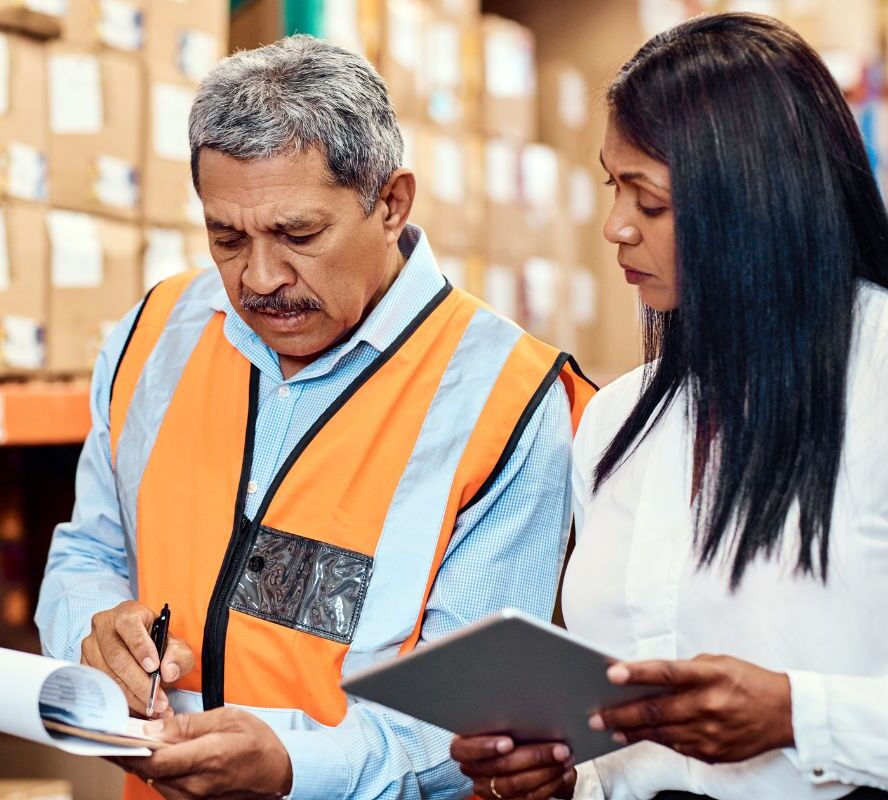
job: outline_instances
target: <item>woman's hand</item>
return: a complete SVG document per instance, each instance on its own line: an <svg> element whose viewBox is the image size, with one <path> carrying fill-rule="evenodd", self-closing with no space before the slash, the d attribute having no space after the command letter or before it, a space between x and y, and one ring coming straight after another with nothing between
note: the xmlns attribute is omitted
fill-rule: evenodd
<svg viewBox="0 0 888 800"><path fill-rule="evenodd" d="M575 763L567 746L559 743L552 743L516 746L510 738L501 736L457 737L451 743L451 757L460 763L461 771L474 781L473 792L481 798L508 798L512 800L546 800L551 797L572 798L576 779Z"/></svg>
<svg viewBox="0 0 888 800"><path fill-rule="evenodd" d="M602 711L589 719L593 730L615 730L614 740L623 744L649 740L671 747L681 754L711 763L742 761L770 750L794 746L792 723L790 683L787 674L770 671L732 657L701 655L689 661L669 661L665 660L614 664L608 669L608 677L614 684L638 684L660 686L668 690L666 694Z"/></svg>

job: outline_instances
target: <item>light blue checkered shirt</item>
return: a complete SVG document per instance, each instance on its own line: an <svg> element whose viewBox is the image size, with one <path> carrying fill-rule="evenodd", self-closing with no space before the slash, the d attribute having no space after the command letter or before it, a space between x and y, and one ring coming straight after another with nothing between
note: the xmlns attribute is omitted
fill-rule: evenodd
<svg viewBox="0 0 888 800"><path fill-rule="evenodd" d="M531 419L512 456L483 499L460 516L425 610L422 641L432 641L503 607L511 606L541 618L550 617L570 521L569 469L571 428L567 396L560 381L556 381ZM408 225L399 245L409 260L394 284L353 336L284 382L276 353L266 346L234 310L221 290L213 306L226 314L226 338L261 371L253 463L246 512L252 517L268 485L293 446L347 385L384 350L445 284L426 239L419 229ZM92 615L131 598L124 541L111 466L109 435L110 381L136 314L135 308L114 331L96 364L91 391L92 429L83 448L76 479L76 501L72 521L56 527L36 616L45 654L66 660L79 661L80 641L88 634ZM339 726L279 734L292 759L294 799L307 800L390 798L451 798L471 795L471 784L448 757L450 735L440 729L358 702Z"/></svg>

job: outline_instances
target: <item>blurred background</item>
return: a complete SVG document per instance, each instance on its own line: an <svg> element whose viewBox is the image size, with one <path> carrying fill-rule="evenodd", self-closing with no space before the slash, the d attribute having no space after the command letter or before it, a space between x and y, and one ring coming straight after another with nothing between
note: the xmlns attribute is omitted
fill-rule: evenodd
<svg viewBox="0 0 888 800"><path fill-rule="evenodd" d="M236 49L256 47L297 31L321 36L367 55L385 78L405 133L406 163L418 174L419 194L412 219L426 229L445 274L539 336L575 354L590 377L603 384L640 363L637 300L600 233L611 196L597 161L605 120L604 91L619 66L652 34L698 13L734 10L771 14L790 23L820 51L855 110L879 180L888 179L888 104L885 87L888 0L373 0L0 0L0 646L40 650L31 620L52 528L70 515L76 459L89 426L87 379L96 354L111 327L156 281L187 268L212 268L198 199L191 186L186 121L195 87L217 60ZM100 761L70 757L0 736L0 798L119 798L120 773Z"/></svg>

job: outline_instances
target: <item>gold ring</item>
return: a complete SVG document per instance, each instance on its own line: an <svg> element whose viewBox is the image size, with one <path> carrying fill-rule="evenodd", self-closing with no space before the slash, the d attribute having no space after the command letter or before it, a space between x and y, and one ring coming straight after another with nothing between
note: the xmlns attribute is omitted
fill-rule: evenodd
<svg viewBox="0 0 888 800"><path fill-rule="evenodd" d="M495 785L495 777L490 778L490 790L494 797L498 800L502 800L503 796L496 790Z"/></svg>
<svg viewBox="0 0 888 800"><path fill-rule="evenodd" d="M146 782L149 787L153 787L154 781L154 779L149 777L149 778L146 779Z"/></svg>
<svg viewBox="0 0 888 800"><path fill-rule="evenodd" d="M674 742L672 745L672 749L676 752L680 754L682 745L678 742Z"/></svg>

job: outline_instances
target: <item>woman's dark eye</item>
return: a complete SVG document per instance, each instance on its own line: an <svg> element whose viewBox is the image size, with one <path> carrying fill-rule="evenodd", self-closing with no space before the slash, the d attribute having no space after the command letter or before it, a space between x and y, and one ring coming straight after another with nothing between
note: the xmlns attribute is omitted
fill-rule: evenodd
<svg viewBox="0 0 888 800"><path fill-rule="evenodd" d="M605 182L604 180L604 185L610 187L616 186L616 182L614 178L609 176L607 180Z"/></svg>
<svg viewBox="0 0 888 800"><path fill-rule="evenodd" d="M664 207L657 207L653 208L644 206L637 202L635 203L637 210L646 216L653 218L657 217L663 213L667 209Z"/></svg>

